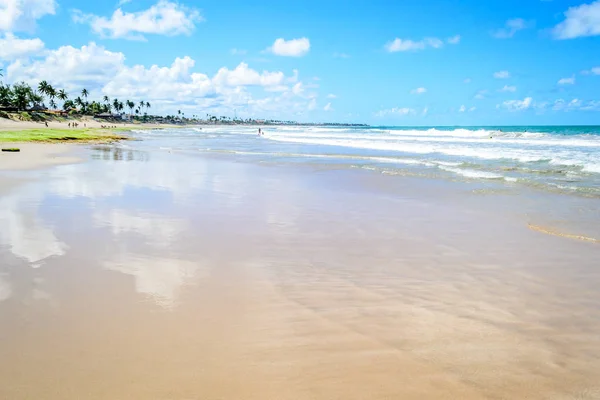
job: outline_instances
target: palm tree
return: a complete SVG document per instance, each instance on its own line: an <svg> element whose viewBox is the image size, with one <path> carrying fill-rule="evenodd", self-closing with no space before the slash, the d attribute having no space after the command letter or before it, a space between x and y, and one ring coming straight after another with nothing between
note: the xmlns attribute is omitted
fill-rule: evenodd
<svg viewBox="0 0 600 400"><path fill-rule="evenodd" d="M46 94L48 89L51 86L47 83L48 82L44 80L40 82L38 86L38 89L42 94Z"/></svg>
<svg viewBox="0 0 600 400"><path fill-rule="evenodd" d="M57 93L57 97L62 101L66 101L68 98L68 94L64 91L66 90L62 89Z"/></svg>
<svg viewBox="0 0 600 400"><path fill-rule="evenodd" d="M49 103L49 104L52 109L56 109L57 107L56 103L55 103L54 99L51 99Z"/></svg>
<svg viewBox="0 0 600 400"><path fill-rule="evenodd" d="M48 87L46 91L46 95L51 99L49 100L54 100L54 99L57 95L57 93L55 89L50 85L48 85Z"/></svg>
<svg viewBox="0 0 600 400"><path fill-rule="evenodd" d="M84 105L85 105L82 99L80 98L82 97L78 97L74 100L74 104L78 106L83 109Z"/></svg>
<svg viewBox="0 0 600 400"><path fill-rule="evenodd" d="M113 101L113 107L116 113L117 112L119 111L119 101L116 97Z"/></svg>
<svg viewBox="0 0 600 400"><path fill-rule="evenodd" d="M110 101L109 97L105 95L103 98L103 100L105 103L109 103Z"/></svg>
<svg viewBox="0 0 600 400"><path fill-rule="evenodd" d="M118 104L118 108L119 112L123 112L122 111L124 108L124 104L123 102L119 102Z"/></svg>
<svg viewBox="0 0 600 400"><path fill-rule="evenodd" d="M133 113L133 110L135 106L135 103L133 101L127 100L126 103L127 106L130 110L130 117Z"/></svg>
<svg viewBox="0 0 600 400"><path fill-rule="evenodd" d="M81 93L81 94L87 101L87 98L89 94L88 90L84 88Z"/></svg>
<svg viewBox="0 0 600 400"><path fill-rule="evenodd" d="M142 109L144 108L146 103L144 102L146 101L140 101L139 106L140 110L144 110Z"/></svg>

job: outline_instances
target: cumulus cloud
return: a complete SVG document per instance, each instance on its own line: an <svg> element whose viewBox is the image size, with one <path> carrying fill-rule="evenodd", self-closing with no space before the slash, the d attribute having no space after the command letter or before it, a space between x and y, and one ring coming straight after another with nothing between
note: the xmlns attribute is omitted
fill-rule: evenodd
<svg viewBox="0 0 600 400"><path fill-rule="evenodd" d="M16 37L10 33L6 33L4 37L0 36L0 59L11 61L18 58L34 55L40 53L44 48L44 42L38 38L30 39L21 39Z"/></svg>
<svg viewBox="0 0 600 400"><path fill-rule="evenodd" d="M499 79L505 79L510 78L510 74L508 71L504 70L496 72L493 74L494 78Z"/></svg>
<svg viewBox="0 0 600 400"><path fill-rule="evenodd" d="M134 40L145 40L145 34L154 34L170 36L183 35L191 35L197 23L203 20L198 10L165 0L161 0L147 10L131 13L124 12L119 7L110 18L84 13L79 10L74 10L72 17L74 22L78 23L89 24L93 32L101 36L114 39L119 38Z"/></svg>
<svg viewBox="0 0 600 400"><path fill-rule="evenodd" d="M503 92L515 92L517 90L516 86L512 86L506 85L498 91Z"/></svg>
<svg viewBox="0 0 600 400"><path fill-rule="evenodd" d="M0 0L0 32L3 31L13 32L18 31L33 31L36 25L36 21L46 15L54 15L56 11L56 0Z"/></svg>
<svg viewBox="0 0 600 400"><path fill-rule="evenodd" d="M410 94L423 94L427 92L427 89L423 87L421 87L411 90Z"/></svg>
<svg viewBox="0 0 600 400"><path fill-rule="evenodd" d="M405 39L397 38L387 43L384 47L389 53L397 52L414 51L423 50L430 48L438 49L444 47L444 41L438 38L430 37L418 41L414 41L410 39ZM460 34L455 36L447 39L447 44L456 44L460 42Z"/></svg>
<svg viewBox="0 0 600 400"><path fill-rule="evenodd" d="M272 46L266 50L276 55L282 56L295 57L300 57L305 55L309 52L310 48L310 42L308 38L304 37L302 38L287 40L280 38L276 39Z"/></svg>
<svg viewBox="0 0 600 400"><path fill-rule="evenodd" d="M582 5L569 8L565 13L564 11L565 20L554 27L553 32L555 39L572 39L580 37L593 36L600 35L600 0L597 0L589 4L582 4Z"/></svg>
<svg viewBox="0 0 600 400"><path fill-rule="evenodd" d="M508 110L509 111L520 111L528 109L533 106L533 99L530 97L526 97L525 99L521 100L509 100L504 102L500 105L497 106L497 108L503 108Z"/></svg>
<svg viewBox="0 0 600 400"><path fill-rule="evenodd" d="M501 39L511 38L519 31L527 28L528 26L527 22L521 18L514 18L516 19L511 19L506 22L504 27L492 32L492 36L496 38Z"/></svg>
<svg viewBox="0 0 600 400"><path fill-rule="evenodd" d="M573 85L575 82L575 77L572 77L568 78L564 78L560 79L557 83L559 85Z"/></svg>
<svg viewBox="0 0 600 400"><path fill-rule="evenodd" d="M84 87L90 91L90 98L99 98L104 95L126 99L151 101L153 112L170 113L177 109L219 113L227 113L237 109L239 117L255 115L276 117L283 115L290 117L315 107L317 95L314 84L304 85L299 79L298 71L294 70L293 75L286 76L283 71L258 71L251 68L245 63L241 63L234 68L222 67L212 76L194 71L195 61L188 56L176 58L171 65L163 66L126 65L124 53L110 51L92 42L80 48L65 46L45 52L43 57L31 60L19 59L10 64L5 70L5 80L12 82L23 80L35 85L42 79L47 79L52 85L77 94Z"/></svg>

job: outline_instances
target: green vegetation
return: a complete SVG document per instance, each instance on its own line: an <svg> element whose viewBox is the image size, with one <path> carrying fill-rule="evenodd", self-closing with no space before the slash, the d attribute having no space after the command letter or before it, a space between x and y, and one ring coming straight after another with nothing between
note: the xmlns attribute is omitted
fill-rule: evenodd
<svg viewBox="0 0 600 400"><path fill-rule="evenodd" d="M88 101L89 90L83 88L80 95L71 101L68 94L64 89L57 90L45 80L40 82L36 89L24 82L16 83L11 86L0 83L0 109L3 108L23 112L22 114L32 110L56 112L58 108L57 99L62 103L62 110L70 114L85 115L93 116L98 114L107 113L112 113L121 115L125 105L129 108L131 118L134 114L139 115L144 109L148 110L151 106L150 102L140 101L138 105L129 100L122 102L117 99L111 100L105 95L101 101ZM44 103L47 99L49 107ZM147 118L145 112L143 116Z"/></svg>
<svg viewBox="0 0 600 400"><path fill-rule="evenodd" d="M2 152L20 152L20 149L18 148L2 148Z"/></svg>
<svg viewBox="0 0 600 400"><path fill-rule="evenodd" d="M0 142L58 142L62 141L67 142L71 141L76 142L109 142L119 140L128 140L127 136L118 133L118 131L124 131L128 129L116 129L108 130L89 128L91 129L62 129L42 128L40 129L32 129L16 131L0 131Z"/></svg>

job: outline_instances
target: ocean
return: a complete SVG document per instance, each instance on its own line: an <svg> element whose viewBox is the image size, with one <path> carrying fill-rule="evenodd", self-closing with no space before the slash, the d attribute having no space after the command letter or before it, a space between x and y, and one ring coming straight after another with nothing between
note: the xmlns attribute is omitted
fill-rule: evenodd
<svg viewBox="0 0 600 400"><path fill-rule="evenodd" d="M358 168L384 174L474 181L494 181L512 185L524 185L550 191L591 197L600 197L600 126L508 126L486 127L328 127L272 126L264 127L264 136L257 136L258 127L219 125L221 126L181 127L149 131L135 131L136 135L145 140L142 146L159 147L166 150L215 154L230 154L251 161L278 163L298 163L323 166Z"/></svg>

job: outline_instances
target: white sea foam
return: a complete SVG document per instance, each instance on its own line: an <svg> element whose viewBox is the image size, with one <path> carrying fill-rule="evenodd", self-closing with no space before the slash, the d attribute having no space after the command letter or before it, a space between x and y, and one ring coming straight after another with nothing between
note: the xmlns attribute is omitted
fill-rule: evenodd
<svg viewBox="0 0 600 400"><path fill-rule="evenodd" d="M502 175L484 171L480 171L468 169L453 168L449 167L440 166L440 169L450 172L458 174L468 178L472 178L495 179L502 179L505 177Z"/></svg>

